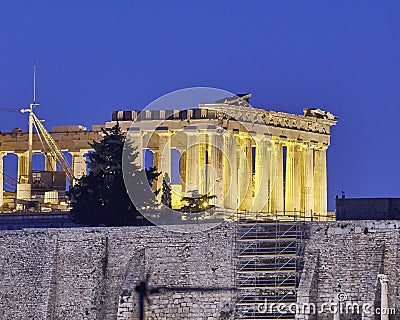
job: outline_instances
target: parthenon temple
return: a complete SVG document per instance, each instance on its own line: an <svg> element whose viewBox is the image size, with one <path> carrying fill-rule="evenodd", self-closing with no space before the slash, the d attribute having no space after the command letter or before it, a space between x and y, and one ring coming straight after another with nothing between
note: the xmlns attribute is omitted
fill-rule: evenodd
<svg viewBox="0 0 400 320"><path fill-rule="evenodd" d="M53 127L51 132L52 136L62 150L70 153L74 176L78 178L86 173L85 154L91 150L88 143L102 138L101 127L110 128L118 122L124 132L128 132L138 151L137 164L142 168L153 164L161 171L164 178L166 173L171 178L173 194L173 208L181 206L181 198L195 191L199 194L215 195L214 203L218 208L252 212L279 213L289 215L299 213L323 216L327 214L327 169L326 152L330 142L330 127L336 124L337 118L328 112L317 109L304 109L304 115L298 115L246 107L240 104L225 101L212 104L205 104L186 110L113 111L112 120L102 125L96 125L90 130L80 126ZM27 175L27 132L0 133L0 208L3 204L3 157L12 153L18 155L18 183L24 183ZM39 138L35 133L33 140L33 154L45 154ZM45 157L45 170L55 171L57 167L52 157ZM163 179L157 179L154 188L161 189Z"/></svg>

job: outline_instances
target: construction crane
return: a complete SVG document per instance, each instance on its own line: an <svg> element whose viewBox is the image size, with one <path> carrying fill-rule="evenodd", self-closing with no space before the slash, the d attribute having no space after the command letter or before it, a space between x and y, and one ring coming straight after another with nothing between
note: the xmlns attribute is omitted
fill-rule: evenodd
<svg viewBox="0 0 400 320"><path fill-rule="evenodd" d="M29 109L24 109L18 110L22 113L29 113L29 117L28 126L29 127L28 134L28 184L32 185L32 159L33 137L33 128L35 127L36 131L44 149L49 151L48 153L60 166L65 173L71 185L73 183L74 179L73 171L65 156L53 138L43 125L41 119L40 121L33 111L34 107L39 106L36 102L36 65L34 65L33 92L33 103L29 104Z"/></svg>
<svg viewBox="0 0 400 320"><path fill-rule="evenodd" d="M63 171L65 171L67 177L70 183L73 183L74 178L73 171L65 156L53 138L43 125L41 120L39 120L32 110L31 112L34 123L35 128L38 134L38 136L44 148L46 143L50 155L54 160L58 162Z"/></svg>

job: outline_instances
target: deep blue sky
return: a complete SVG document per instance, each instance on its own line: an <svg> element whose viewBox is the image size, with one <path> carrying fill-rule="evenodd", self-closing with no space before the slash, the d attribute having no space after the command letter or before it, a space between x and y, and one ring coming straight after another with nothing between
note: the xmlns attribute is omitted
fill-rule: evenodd
<svg viewBox="0 0 400 320"><path fill-rule="evenodd" d="M180 88L196 86L211 86L234 92L252 92L252 106L301 114L304 106L322 106L339 117L338 125L332 129L332 144L328 152L329 172L329 207L334 209L334 196L344 190L348 197L398 197L400 176L399 162L400 150L399 134L400 102L400 1L366 1L288 1L282 0L208 1L13 1L0 1L0 108L26 106L32 99L32 62L38 62L38 99L41 105L37 112L41 118L46 119L46 126L80 124L90 126L110 119L112 110L142 107L161 95ZM26 129L26 117L17 113L0 112L0 130L7 131L15 127Z"/></svg>

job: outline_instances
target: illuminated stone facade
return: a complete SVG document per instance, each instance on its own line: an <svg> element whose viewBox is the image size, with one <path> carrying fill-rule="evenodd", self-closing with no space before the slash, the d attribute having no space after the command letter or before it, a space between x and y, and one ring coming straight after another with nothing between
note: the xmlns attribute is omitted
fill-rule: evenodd
<svg viewBox="0 0 400 320"><path fill-rule="evenodd" d="M326 151L330 143L330 127L336 124L337 119L329 113L316 109L304 109L304 115L297 115L258 109L252 109L238 105L220 104L211 105L200 105L198 109L180 110L164 110L126 111L114 112L112 121L108 122L103 126L110 128L118 121L124 131L129 130L135 141L139 154L137 164L143 167L143 154L149 150L153 153L153 164L164 174L173 175L173 166L179 166L180 182L172 185L174 206L179 207L181 197L194 190L202 194L217 195L214 204L220 209L291 215L312 215L327 216L327 184ZM84 154L90 150L89 142L101 139L100 126L95 126L91 132L79 126L54 127L51 134L62 150L70 152L74 176L79 177L87 171ZM27 173L27 133L0 133L0 180L3 181L3 156L9 153L18 154L18 181L23 184ZM39 139L35 133L33 144L34 153L45 153ZM55 168L55 162L48 157L45 161L45 169ZM172 156L172 149L179 153L179 161ZM163 179L158 179L155 188L161 188ZM0 194L3 194L3 184L0 182ZM0 196L0 207L3 201Z"/></svg>
<svg viewBox="0 0 400 320"><path fill-rule="evenodd" d="M330 143L330 127L336 124L337 119L329 113L316 109L305 109L303 116L223 104L200 105L198 109L180 110L147 110L140 113L136 111L126 111L114 112L113 121L105 123L107 127L113 127L118 122L124 130L130 130L131 137L140 152L137 164L143 167L143 151L150 150L153 155L153 165L171 177L172 166L179 166L180 183L173 186L175 207L180 205L179 199L194 190L202 194L216 195L215 205L219 208L251 212L263 212L267 214L291 215L325 218L327 214L327 184L326 151ZM179 153L179 160L170 156L173 149ZM162 179L159 179L157 188L161 188Z"/></svg>

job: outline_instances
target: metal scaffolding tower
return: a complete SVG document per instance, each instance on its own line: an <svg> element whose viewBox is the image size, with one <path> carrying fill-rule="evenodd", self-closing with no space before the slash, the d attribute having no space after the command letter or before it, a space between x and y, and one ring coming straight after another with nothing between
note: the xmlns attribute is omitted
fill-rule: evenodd
<svg viewBox="0 0 400 320"><path fill-rule="evenodd" d="M284 312L277 311L276 304L282 304L288 305L296 302L296 290L298 286L303 264L302 256L303 252L304 221L244 220L238 220L236 228L236 284L238 291L236 302L236 319L295 319L295 314L284 308Z"/></svg>

